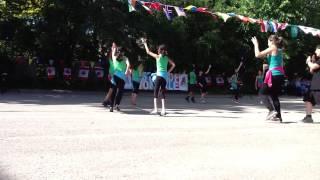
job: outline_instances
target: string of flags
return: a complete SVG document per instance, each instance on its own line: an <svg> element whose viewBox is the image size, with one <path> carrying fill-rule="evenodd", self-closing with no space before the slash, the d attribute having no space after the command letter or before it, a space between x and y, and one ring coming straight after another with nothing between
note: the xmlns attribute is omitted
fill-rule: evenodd
<svg viewBox="0 0 320 180"><path fill-rule="evenodd" d="M240 15L233 13L211 12L206 8L202 7L198 7L191 5L184 8L175 6L162 4L158 2L147 2L139 0L128 0L129 12L136 11L139 7L143 7L149 14L153 14L155 12L164 12L168 20L172 21L171 20L178 16L186 16L186 12L200 13L204 13L210 15L214 17L218 17L222 18L226 22L230 18L234 17L240 20L245 23L252 23L260 25L261 32L270 32L275 33L286 29L291 27L290 31L292 38L296 38L298 36L299 30L306 34L310 34L320 37L320 29L298 25L293 25L286 23L282 23L275 20L270 20L256 19Z"/></svg>

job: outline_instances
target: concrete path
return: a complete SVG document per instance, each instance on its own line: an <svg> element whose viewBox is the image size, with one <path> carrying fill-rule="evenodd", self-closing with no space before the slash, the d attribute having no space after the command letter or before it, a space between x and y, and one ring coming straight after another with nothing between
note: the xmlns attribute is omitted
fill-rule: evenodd
<svg viewBox="0 0 320 180"><path fill-rule="evenodd" d="M101 106L102 92L22 91L8 93L0 96L0 180L100 180L127 179L164 180L168 179L189 180L239 179L276 180L293 180L297 179L320 180L320 112L318 108L312 117L317 121L312 124L296 123L304 117L304 106L301 98L291 97L281 97L284 123L271 122L265 121L266 110L255 96L246 96L242 98L240 104L234 104L229 96L209 96L207 104L189 104L185 102L183 94L168 94L168 115L164 117L148 114L152 107L152 93L141 93L138 99L139 106L135 107L129 105L129 97L127 92L123 100L121 113L117 112L111 113Z"/></svg>

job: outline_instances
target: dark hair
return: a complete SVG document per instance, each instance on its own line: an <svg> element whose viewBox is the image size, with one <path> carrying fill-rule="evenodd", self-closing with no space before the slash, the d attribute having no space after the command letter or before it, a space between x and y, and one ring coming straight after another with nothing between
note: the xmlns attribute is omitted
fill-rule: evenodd
<svg viewBox="0 0 320 180"><path fill-rule="evenodd" d="M158 53L165 55L169 54L167 53L167 49L166 45L162 44L160 45L159 45L158 49Z"/></svg>
<svg viewBox="0 0 320 180"><path fill-rule="evenodd" d="M270 41L274 43L277 47L278 48L283 48L283 38L276 35L270 35L268 39Z"/></svg>

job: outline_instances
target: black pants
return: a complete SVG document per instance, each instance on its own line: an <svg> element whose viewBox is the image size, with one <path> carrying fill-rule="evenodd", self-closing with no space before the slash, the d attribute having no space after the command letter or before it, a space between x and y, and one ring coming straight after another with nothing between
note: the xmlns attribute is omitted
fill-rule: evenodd
<svg viewBox="0 0 320 180"><path fill-rule="evenodd" d="M116 85L112 86L113 92L112 91L111 102L111 107L113 107L115 105L120 105L120 104L123 94L125 83L125 81L117 76L115 74L113 77L115 84Z"/></svg>
<svg viewBox="0 0 320 180"><path fill-rule="evenodd" d="M263 86L261 89L261 95L263 96L262 98L265 105L268 109L270 111L275 111L278 113L276 117L281 118L281 108L279 98L280 93L281 95L282 86L284 82L284 77L283 75L279 75L277 76L272 76L272 87L268 87L268 85L267 84L263 84Z"/></svg>
<svg viewBox="0 0 320 180"><path fill-rule="evenodd" d="M235 100L238 100L239 98L239 94L240 92L238 88L232 90L234 97Z"/></svg>
<svg viewBox="0 0 320 180"><path fill-rule="evenodd" d="M163 77L159 76L157 76L155 82L154 94L154 98L158 98L159 96L159 91L161 95L162 97L160 98L165 99L166 82L166 81Z"/></svg>

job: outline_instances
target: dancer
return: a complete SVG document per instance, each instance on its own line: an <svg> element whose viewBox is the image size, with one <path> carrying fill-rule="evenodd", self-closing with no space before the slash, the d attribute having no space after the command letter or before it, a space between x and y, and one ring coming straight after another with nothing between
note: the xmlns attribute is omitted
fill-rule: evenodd
<svg viewBox="0 0 320 180"><path fill-rule="evenodd" d="M281 92L281 88L284 81L283 57L283 51L282 49L283 45L282 38L275 35L271 35L268 39L268 48L263 51L259 51L259 44L256 36L251 39L254 46L255 55L257 58L261 58L267 56L268 63L269 65L269 69L266 75L263 86L261 90L263 97L263 101L265 105L268 109L269 113L266 120L271 120L278 121L282 122L281 111L280 107L279 95Z"/></svg>
<svg viewBox="0 0 320 180"><path fill-rule="evenodd" d="M306 115L302 122L309 123L313 123L312 114L311 116L313 107L314 106L317 104L320 104L320 46L319 44L316 48L315 53L312 57L310 56L307 58L306 63L308 66L310 70L310 71L313 75L311 82L311 86L309 92L305 94L303 100L305 103L306 111Z"/></svg>
<svg viewBox="0 0 320 180"><path fill-rule="evenodd" d="M255 89L259 94L259 92L263 85L263 77L264 79L263 75L262 70L258 70L258 73L255 80Z"/></svg>
<svg viewBox="0 0 320 180"><path fill-rule="evenodd" d="M117 111L120 111L120 108L119 108L122 97L125 84L125 79L127 74L128 76L130 64L128 58L124 56L124 52L123 52L121 47L118 47L114 48L113 46L112 51L112 58L114 69L113 81L114 85L112 88L112 94L111 99L110 112L113 112L114 105Z"/></svg>
<svg viewBox="0 0 320 180"><path fill-rule="evenodd" d="M207 93L207 83L205 77L206 74L207 76L210 71L212 66L210 64L206 72L202 72L204 71L202 70L199 71L198 84L200 86L201 98L201 103L206 103L206 98L205 100Z"/></svg>
<svg viewBox="0 0 320 180"><path fill-rule="evenodd" d="M189 79L188 83L189 85L188 90L188 94L186 98L185 98L188 103L190 102L189 98L191 97L191 100L194 104L195 102L195 97L194 92L196 88L197 81L197 77L195 71L195 66L193 63L191 71L189 73Z"/></svg>
<svg viewBox="0 0 320 180"><path fill-rule="evenodd" d="M117 47L115 43L114 44L113 42L112 47L110 51L108 55L107 53L108 62L109 64L108 77L108 81L107 79L109 86L109 87L107 91L106 95L102 103L102 104L104 107L108 107L111 103L111 97L113 90L114 83L113 80L114 69L112 57L112 49L116 48Z"/></svg>
<svg viewBox="0 0 320 180"><path fill-rule="evenodd" d="M139 92L140 83L142 75L143 69L143 64L138 64L140 65L135 65L131 70L132 79L132 83L133 89L131 97L131 103L132 105L136 105L136 102L137 96Z"/></svg>
<svg viewBox="0 0 320 180"><path fill-rule="evenodd" d="M238 77L239 75L239 71L243 64L243 62L241 62L238 67L238 68L235 69L234 73L231 77L230 80L231 88L230 88L234 96L233 102L234 101L235 103L239 103L239 81Z"/></svg>
<svg viewBox="0 0 320 180"><path fill-rule="evenodd" d="M158 48L158 54L156 54L150 51L147 44L146 39L143 38L142 41L145 47L147 54L151 56L156 59L157 74L155 83L154 94L154 110L150 113L153 114L158 114L157 101L158 96L159 98L159 90L161 95L162 109L160 115L162 116L166 115L165 102L165 90L167 81L166 80L168 77L168 73L171 73L175 67L175 63L170 59L168 58L167 54L167 49L165 45L160 45ZM167 71L168 66L168 62L171 66L168 72L168 69Z"/></svg>

